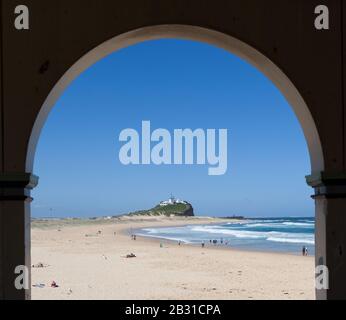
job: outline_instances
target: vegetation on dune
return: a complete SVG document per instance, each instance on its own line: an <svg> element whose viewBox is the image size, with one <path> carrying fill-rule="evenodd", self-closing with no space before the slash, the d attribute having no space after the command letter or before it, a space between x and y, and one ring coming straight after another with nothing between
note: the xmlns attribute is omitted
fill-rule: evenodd
<svg viewBox="0 0 346 320"><path fill-rule="evenodd" d="M192 204L187 203L185 204L181 203L177 203L175 204L171 204L164 206L157 205L157 206L153 208L148 210L144 210L133 212L128 215L133 216L138 215L153 216L158 216L162 215L167 216L194 216L193 209L191 205Z"/></svg>

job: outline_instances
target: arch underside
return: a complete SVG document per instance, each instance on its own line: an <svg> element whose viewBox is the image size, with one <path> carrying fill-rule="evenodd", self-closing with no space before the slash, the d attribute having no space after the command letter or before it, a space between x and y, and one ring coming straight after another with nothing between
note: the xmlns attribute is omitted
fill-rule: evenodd
<svg viewBox="0 0 346 320"><path fill-rule="evenodd" d="M315 123L308 107L298 90L292 82L278 66L274 64L271 60L254 48L247 44L229 35L213 30L195 26L181 25L171 25L159 25L140 28L114 37L91 50L72 65L59 80L49 94L42 107L36 119L29 142L28 147L26 163L26 172L32 172L36 147L41 131L50 111L67 86L85 70L101 59L114 52L120 49L145 41L167 38L174 38L198 41L219 47L226 50L247 61L259 70L272 81L285 97L293 109L299 121L304 133L307 143L310 156L312 173L324 171L324 160L320 138Z"/></svg>

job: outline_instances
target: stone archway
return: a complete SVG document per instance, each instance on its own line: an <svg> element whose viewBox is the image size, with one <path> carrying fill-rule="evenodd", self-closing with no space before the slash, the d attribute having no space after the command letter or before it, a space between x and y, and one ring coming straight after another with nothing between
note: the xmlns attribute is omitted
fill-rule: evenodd
<svg viewBox="0 0 346 320"><path fill-rule="evenodd" d="M315 188L316 214L316 263L328 266L330 273L330 290L317 290L317 297L322 299L346 297L345 272L346 217L341 215L346 209L345 143L344 90L343 48L339 45L343 37L343 17L346 13L338 1L328 1L331 18L334 22L330 31L319 34L313 25L315 1L283 0L260 1L244 0L211 2L178 0L158 5L154 0L125 2L106 1L85 7L82 1L55 0L48 3L27 0L28 6L33 15L32 29L20 32L12 27L14 5L10 3L2 4L1 16L3 20L1 43L1 174L0 178L1 206L0 297L7 299L17 299L30 298L30 290L16 290L13 285L15 276L14 270L17 265L30 265L30 191L37 183L37 179L32 173L35 146L44 122L55 101L70 82L89 66L113 51L141 41L170 37L197 40L221 47L247 60L273 81L289 102L302 126L309 149L312 168L312 173L307 182ZM325 105L333 105L329 110ZM88 21L98 22L91 25Z"/></svg>
<svg viewBox="0 0 346 320"><path fill-rule="evenodd" d="M125 47L136 44L140 42L158 39L171 38L193 40L207 43L224 49L242 58L257 68L264 74L275 84L285 97L293 109L302 127L308 146L311 162L311 168L312 172L319 172L324 170L324 161L321 143L317 129L309 109L299 92L294 85L281 69L274 64L271 60L252 47L241 41L228 35L208 29L194 26L182 25L157 25L159 26L144 27L115 37L101 44L82 57L62 76L49 94L42 107L36 119L29 142L26 163L26 172L32 172L36 146L41 130L50 111L61 94L70 83L89 67L101 59L110 54Z"/></svg>

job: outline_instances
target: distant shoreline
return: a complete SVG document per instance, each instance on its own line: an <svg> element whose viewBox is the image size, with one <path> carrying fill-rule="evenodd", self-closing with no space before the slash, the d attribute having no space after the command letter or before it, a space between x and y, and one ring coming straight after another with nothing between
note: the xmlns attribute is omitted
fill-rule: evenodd
<svg viewBox="0 0 346 320"><path fill-rule="evenodd" d="M141 216L125 216L121 216L108 218L104 217L94 218L40 218L32 220L32 228L47 229L88 226L98 226L100 227L114 224L123 226L119 229L119 233L124 236L130 236L131 234L135 234L142 229L150 229L170 227L171 228L186 227L196 225L200 225L204 226L211 225L216 225L224 223L246 223L254 219L273 219L271 218L246 218L242 219L224 218L197 216L191 217ZM252 248L242 248L231 246L233 245L227 246L218 244L216 245L205 242L205 248L228 251L230 250L259 253L270 253L274 254L299 256L301 252L297 252L274 250L268 250ZM158 244L163 242L178 245L179 240L168 239L163 237L157 237L148 235L138 234L136 235L139 240L145 242L153 242ZM184 246L199 247L202 243L186 243L181 240ZM137 225L142 223L146 224L145 228L139 226Z"/></svg>
<svg viewBox="0 0 346 320"><path fill-rule="evenodd" d="M44 218L38 217L33 217L31 220L32 227L38 227L46 224L50 226L60 225L71 226L75 225L94 224L106 224L126 222L131 222L135 223L143 221L151 221L156 222L160 219L170 221L176 221L178 222L177 226L181 226L180 221L194 222L201 221L213 223L232 222L240 222L245 221L248 219L240 220L242 219L225 218L219 217L197 216L189 217L191 216L181 217L179 216L167 217L163 215L161 216L133 216L121 215L123 216L105 217L93 217L89 218L79 217L65 217L61 218L57 217L48 217Z"/></svg>

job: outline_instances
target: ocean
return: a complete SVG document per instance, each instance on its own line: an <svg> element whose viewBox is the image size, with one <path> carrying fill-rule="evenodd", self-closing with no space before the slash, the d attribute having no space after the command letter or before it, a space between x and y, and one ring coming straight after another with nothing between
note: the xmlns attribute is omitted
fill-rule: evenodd
<svg viewBox="0 0 346 320"><path fill-rule="evenodd" d="M309 255L314 255L314 239L315 219L310 217L305 218L265 218L247 219L243 222L237 223L232 222L219 224L205 225L189 225L178 227L147 228L136 230L136 234L141 236L152 237L176 241L191 244L200 244L204 241L206 245L210 245L210 241L216 240L218 245L226 246L244 250L248 250L278 252L285 252L297 254L301 254L303 245L307 248Z"/></svg>

